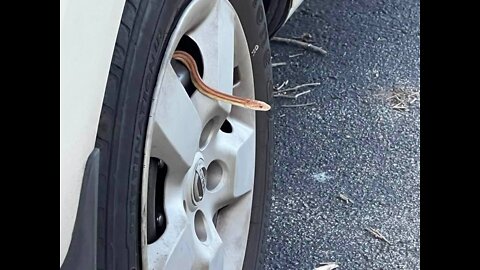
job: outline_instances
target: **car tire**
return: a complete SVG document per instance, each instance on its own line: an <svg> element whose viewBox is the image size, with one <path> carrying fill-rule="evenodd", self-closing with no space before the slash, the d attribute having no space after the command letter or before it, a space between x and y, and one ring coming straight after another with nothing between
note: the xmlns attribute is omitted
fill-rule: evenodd
<svg viewBox="0 0 480 270"><path fill-rule="evenodd" d="M141 195L145 140L151 105L158 74L168 42L177 22L190 1L186 0L169 1L163 0L126 0L114 50L101 111L96 142L96 147L100 149L97 248L97 269L138 269L142 268L141 235ZM255 115L256 125L255 176L249 233L243 269L262 269L264 252L263 250L267 226L270 203L272 136L272 121L270 112L262 112ZM272 80L270 48L266 21L262 1L230 1L241 22L249 47L254 78L255 98L271 104L272 98Z"/></svg>

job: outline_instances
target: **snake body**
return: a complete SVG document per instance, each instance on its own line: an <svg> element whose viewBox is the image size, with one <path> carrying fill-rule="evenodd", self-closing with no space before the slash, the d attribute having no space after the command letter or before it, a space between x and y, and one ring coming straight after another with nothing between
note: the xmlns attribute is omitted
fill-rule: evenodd
<svg viewBox="0 0 480 270"><path fill-rule="evenodd" d="M193 85L203 94L210 98L237 106L249 109L262 111L266 111L270 110L271 106L266 103L262 101L240 97L223 93L208 86L205 83L200 76L198 70L195 60L191 55L184 51L177 50L174 53L172 58L179 61L186 66L189 71Z"/></svg>

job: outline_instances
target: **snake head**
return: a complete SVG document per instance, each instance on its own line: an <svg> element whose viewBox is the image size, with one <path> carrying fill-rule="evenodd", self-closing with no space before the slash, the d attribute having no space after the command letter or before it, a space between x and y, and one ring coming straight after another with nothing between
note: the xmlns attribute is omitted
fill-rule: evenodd
<svg viewBox="0 0 480 270"><path fill-rule="evenodd" d="M249 99L245 107L247 107L247 108L259 111L269 111L271 108L272 107L268 104L262 101Z"/></svg>

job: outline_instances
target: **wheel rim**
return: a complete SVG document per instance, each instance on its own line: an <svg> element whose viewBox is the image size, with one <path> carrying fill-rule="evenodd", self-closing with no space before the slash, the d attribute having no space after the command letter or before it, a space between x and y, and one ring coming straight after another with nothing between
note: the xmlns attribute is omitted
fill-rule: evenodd
<svg viewBox="0 0 480 270"><path fill-rule="evenodd" d="M203 63L203 79L209 85L226 93L254 99L253 75L247 42L239 18L228 1L198 0L189 4L180 18L167 47L157 80L147 130L142 187L141 225L142 257L143 268L152 269L238 269L242 267L248 235L252 201L255 164L255 112L213 100L196 91L190 97L170 61L182 37L187 36L197 44L201 56L196 61ZM148 231L152 226L147 219L152 212L148 206L152 201L152 190L152 179L151 161L159 159L167 168L165 177L159 185L163 185L163 215L159 222L166 222L158 239L152 240Z"/></svg>

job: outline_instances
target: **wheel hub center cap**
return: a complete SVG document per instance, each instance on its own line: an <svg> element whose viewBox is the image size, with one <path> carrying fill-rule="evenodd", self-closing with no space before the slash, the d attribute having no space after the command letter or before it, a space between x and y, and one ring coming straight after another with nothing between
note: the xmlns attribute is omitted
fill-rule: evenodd
<svg viewBox="0 0 480 270"><path fill-rule="evenodd" d="M206 169L205 167L202 159L199 159L195 167L195 170L192 191L192 200L195 205L203 199L205 190L206 188Z"/></svg>

